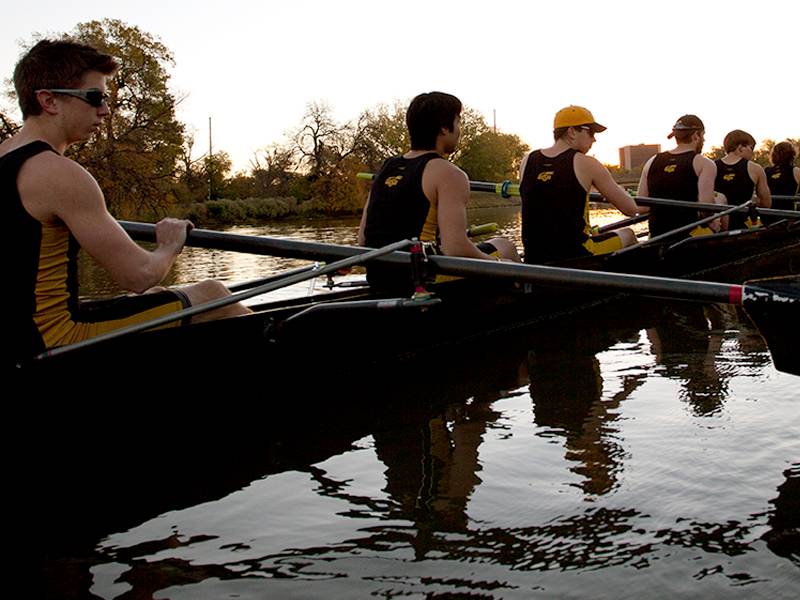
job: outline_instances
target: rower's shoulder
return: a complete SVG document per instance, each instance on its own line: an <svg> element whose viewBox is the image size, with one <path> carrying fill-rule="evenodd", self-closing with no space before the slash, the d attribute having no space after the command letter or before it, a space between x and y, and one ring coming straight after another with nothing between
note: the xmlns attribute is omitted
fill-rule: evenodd
<svg viewBox="0 0 800 600"><path fill-rule="evenodd" d="M453 163L442 157L437 157L432 159L426 164L423 176L429 178L452 178L468 180L468 176L463 170Z"/></svg>
<svg viewBox="0 0 800 600"><path fill-rule="evenodd" d="M695 166L703 168L704 167L713 168L716 170L717 165L715 160L713 160L705 156L701 153L696 153L693 158L692 161Z"/></svg>
<svg viewBox="0 0 800 600"><path fill-rule="evenodd" d="M34 186L55 187L63 189L71 189L88 185L96 185L95 180L87 170L76 162L55 152L42 152L28 159L20 170L19 177L20 183L29 183Z"/></svg>

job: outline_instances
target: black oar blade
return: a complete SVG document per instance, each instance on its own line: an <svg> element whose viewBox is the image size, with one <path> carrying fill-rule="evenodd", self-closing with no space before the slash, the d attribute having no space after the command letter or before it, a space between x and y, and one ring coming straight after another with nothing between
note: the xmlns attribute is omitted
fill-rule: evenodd
<svg viewBox="0 0 800 600"><path fill-rule="evenodd" d="M788 276L777 278L749 281L743 287L742 303L747 313L755 323L765 340L778 370L800 376L800 352L798 352L798 340L800 340L800 276Z"/></svg>

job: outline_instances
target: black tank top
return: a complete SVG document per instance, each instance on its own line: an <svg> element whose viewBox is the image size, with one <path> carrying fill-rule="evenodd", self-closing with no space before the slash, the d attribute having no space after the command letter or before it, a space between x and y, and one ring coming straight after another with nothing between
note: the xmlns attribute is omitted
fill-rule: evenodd
<svg viewBox="0 0 800 600"><path fill-rule="evenodd" d="M750 177L748 170L748 160L742 159L731 165L726 163L721 159L717 159L715 163L717 168L714 190L725 195L728 204L732 206L741 204L752 198L754 189L754 183ZM745 223L748 213L734 213L729 216L729 230L742 229L746 227Z"/></svg>
<svg viewBox="0 0 800 600"><path fill-rule="evenodd" d="M793 165L773 165L765 169L768 184L771 194L776 195L800 195L800 185L794 179Z"/></svg>
<svg viewBox="0 0 800 600"><path fill-rule="evenodd" d="M387 159L375 177L371 188L365 225L365 244L369 247L378 248L403 239L422 238L422 232L431 209L431 205L422 188L422 177L425 167L430 161L441 157L438 153L430 152L411 159L400 156ZM367 265L367 279L371 286L404 295L413 291L410 270L406 268L375 265ZM438 242L438 228L433 236Z"/></svg>
<svg viewBox="0 0 800 600"><path fill-rule="evenodd" d="M788 196L797 196L800 200L800 184L794 180L793 165L773 165L765 169L768 186L772 195L773 195L771 208L782 210L796 210L796 202L791 199L774 198L775 195ZM770 224L780 220L780 217L762 215L761 219L766 224Z"/></svg>
<svg viewBox="0 0 800 600"><path fill-rule="evenodd" d="M17 187L17 179L20 169L28 159L45 151L54 151L50 145L42 141L35 141L0 156L0 203L5 231L2 237L3 255L9 258L6 262L6 268L10 270L10 291L7 295L8 309L3 314L6 324L2 345L2 368L44 350L44 344L33 319L36 308L35 294L39 264L39 254L42 235L42 224L26 211L21 201Z"/></svg>
<svg viewBox="0 0 800 600"><path fill-rule="evenodd" d="M539 150L534 151L528 158L520 185L522 212L522 237L525 263L538 263L549 262L590 254L582 245L588 238L588 194L576 177L573 164L576 150L569 149L554 157L547 157Z"/></svg>
<svg viewBox="0 0 800 600"><path fill-rule="evenodd" d="M434 159L441 158L439 154L432 152L410 159L399 156L387 159L375 177L371 188L365 228L365 242L367 246L377 248L400 240L420 237L431 206L422 188L422 176L427 163Z"/></svg>
<svg viewBox="0 0 800 600"><path fill-rule="evenodd" d="M697 153L692 150L678 154L667 152L657 154L649 168L647 178L648 190L650 197L696 202L698 198L698 178L693 166L693 160ZM649 215L649 227L651 236L659 235L678 228L698 220L696 211L666 207L652 206Z"/></svg>

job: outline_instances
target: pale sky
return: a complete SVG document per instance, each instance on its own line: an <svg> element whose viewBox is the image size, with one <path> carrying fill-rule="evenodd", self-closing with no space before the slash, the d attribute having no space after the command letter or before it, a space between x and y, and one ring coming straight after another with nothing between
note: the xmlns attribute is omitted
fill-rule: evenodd
<svg viewBox="0 0 800 600"><path fill-rule="evenodd" d="M598 136L592 154L605 163L617 164L619 146L646 142L670 146L666 137L678 115L696 113L706 124L707 147L719 144L730 129L745 129L758 140L800 137L800 88L798 42L800 3L796 0L762 2L734 0L720 1L573 0L557 2L414 0L400 2L297 0L275 2L228 0L219 3L140 0L62 2L40 0L7 8L0 23L0 74L9 78L20 52L19 42L30 40L33 33L54 34L71 30L78 22L115 17L156 36L174 53L176 64L170 71L173 91L188 98L179 107L178 116L195 134L197 155L207 150L208 118L212 117L214 150L227 150L237 168L248 168L253 153L273 142L284 142L284 133L298 125L309 101L326 100L339 120L355 118L362 110L432 90L450 92L484 115L491 126L495 110L498 130L519 135L532 149L551 144L554 112L569 104L585 105L608 130Z"/></svg>

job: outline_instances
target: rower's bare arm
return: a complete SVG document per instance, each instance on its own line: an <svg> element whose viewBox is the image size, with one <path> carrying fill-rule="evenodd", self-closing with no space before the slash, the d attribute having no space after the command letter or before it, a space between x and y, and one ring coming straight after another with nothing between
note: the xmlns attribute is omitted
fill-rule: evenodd
<svg viewBox="0 0 800 600"><path fill-rule="evenodd" d="M585 157L587 160L587 165L591 178L591 183L600 193L604 198L624 214L628 216L632 216L636 214L644 211L639 208L631 196L618 184L614 180L612 176L606 168L594 158L590 157Z"/></svg>
<svg viewBox="0 0 800 600"><path fill-rule="evenodd" d="M186 236L188 222L175 219L164 219L156 227L157 245L153 251L147 251L136 244L124 231L107 210L102 192L93 177L75 162L59 157L45 155L48 164L46 169L39 169L38 173L45 172L49 175L32 186L32 197L37 206L46 208L46 212L62 220L82 247L104 267L122 288L136 292L142 292L160 283L181 250Z"/></svg>
<svg viewBox="0 0 800 600"><path fill-rule="evenodd" d="M649 196L649 190L647 182L647 179L650 166L653 161L655 157L651 157L644 165L638 186L637 191L637 195L645 197Z"/></svg>
<svg viewBox="0 0 800 600"><path fill-rule="evenodd" d="M469 239L466 233L467 229L466 208L469 197L469 181L465 173L447 161L434 160L427 164L423 179L423 188L427 188L426 183L433 187L432 192L437 202L438 225L442 250L447 255L483 259L492 259L494 258L480 251Z"/></svg>
<svg viewBox="0 0 800 600"><path fill-rule="evenodd" d="M360 222L359 227L357 242L359 246L365 246L365 232L367 212L370 196L365 203L363 208Z"/></svg>
<svg viewBox="0 0 800 600"><path fill-rule="evenodd" d="M762 208L769 208L772 206L771 193L768 186L766 174L763 167L752 161L748 162L748 169L751 176L755 182L755 190L758 201L758 206Z"/></svg>
<svg viewBox="0 0 800 600"><path fill-rule="evenodd" d="M714 186L717 170L715 163L706 157L699 154L695 156L693 165L698 178L698 201L708 203L715 203Z"/></svg>
<svg viewBox="0 0 800 600"><path fill-rule="evenodd" d="M519 170L519 180L520 184L521 184L524 174L525 169L529 158L531 153L527 153L524 157L521 162Z"/></svg>

